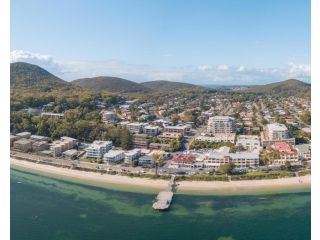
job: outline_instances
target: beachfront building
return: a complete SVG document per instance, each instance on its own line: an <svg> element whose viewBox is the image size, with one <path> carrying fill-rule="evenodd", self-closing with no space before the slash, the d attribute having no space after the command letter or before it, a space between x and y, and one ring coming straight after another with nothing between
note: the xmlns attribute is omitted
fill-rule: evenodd
<svg viewBox="0 0 320 240"><path fill-rule="evenodd" d="M57 119L62 119L64 118L64 114L62 113L45 112L44 112L42 112L41 115L42 118L49 118L59 120Z"/></svg>
<svg viewBox="0 0 320 240"><path fill-rule="evenodd" d="M48 149L49 147L48 142L46 141L37 141L33 143L32 146L32 150L37 152L39 151L43 151Z"/></svg>
<svg viewBox="0 0 320 240"><path fill-rule="evenodd" d="M137 159L141 154L141 150L139 149L133 149L129 151L126 151L124 154L125 157L124 160L125 163L131 165L133 160Z"/></svg>
<svg viewBox="0 0 320 240"><path fill-rule="evenodd" d="M295 146L295 147L298 152L300 161L301 160L311 160L311 144L300 144Z"/></svg>
<svg viewBox="0 0 320 240"><path fill-rule="evenodd" d="M207 132L211 133L212 134L217 134L217 133L221 134L235 133L236 131L235 118L227 116L213 116L215 117L210 117L208 121Z"/></svg>
<svg viewBox="0 0 320 240"><path fill-rule="evenodd" d="M172 161L172 163L171 165L176 167L179 168L193 168L195 167L196 157L194 155L190 155L179 154L175 155Z"/></svg>
<svg viewBox="0 0 320 240"><path fill-rule="evenodd" d="M267 124L264 128L264 130L261 136L261 142L263 147L266 147L272 144L280 141L285 142L289 144L294 145L295 143L295 138L290 138L290 136L289 132L287 128L284 124L274 123L270 124Z"/></svg>
<svg viewBox="0 0 320 240"><path fill-rule="evenodd" d="M29 139L30 138L32 134L29 132L22 132L15 135L20 139L21 138Z"/></svg>
<svg viewBox="0 0 320 240"><path fill-rule="evenodd" d="M205 136L199 136L195 138L198 141L215 142L215 143L220 142L226 142L235 143L236 134L233 133L223 134L224 133L220 134L218 133L212 136L208 136L204 135Z"/></svg>
<svg viewBox="0 0 320 240"><path fill-rule="evenodd" d="M159 133L159 127L157 126L145 126L144 129L144 133L148 135L149 136L157 136Z"/></svg>
<svg viewBox="0 0 320 240"><path fill-rule="evenodd" d="M15 141L13 145L15 149L25 152L31 151L32 149L32 141L30 139L22 138L20 139L16 141Z"/></svg>
<svg viewBox="0 0 320 240"><path fill-rule="evenodd" d="M128 128L130 132L138 134L142 133L144 128L144 124L142 123L129 123L128 125L127 123L127 128Z"/></svg>
<svg viewBox="0 0 320 240"><path fill-rule="evenodd" d="M10 135L10 147L12 147L14 142L20 139L19 137L14 135Z"/></svg>
<svg viewBox="0 0 320 240"><path fill-rule="evenodd" d="M69 137L63 136L65 137L61 137L60 140L57 140L53 142L53 143L49 145L50 147L50 151L51 151L53 156L56 157L56 156L60 156L62 153L63 152L72 148L76 145L77 141L76 139Z"/></svg>
<svg viewBox="0 0 320 240"><path fill-rule="evenodd" d="M230 148L228 147L222 147L220 148L206 153L206 156L204 160L204 167L207 168L212 168L217 170L221 166L228 163L234 163L236 168L240 169L255 168L259 166L259 151L260 150L256 149L250 152L248 151L232 153L230 153Z"/></svg>
<svg viewBox="0 0 320 240"><path fill-rule="evenodd" d="M140 157L138 160L138 166L151 167L153 167L155 162L155 160L153 156L151 155L147 155Z"/></svg>
<svg viewBox="0 0 320 240"><path fill-rule="evenodd" d="M132 138L133 146L135 148L148 148L150 141L150 139L148 135L146 134L134 134Z"/></svg>
<svg viewBox="0 0 320 240"><path fill-rule="evenodd" d="M271 157L272 161L272 165L283 165L287 162L293 163L297 163L299 161L299 157L298 152L293 146L285 142L276 142L268 146L267 152Z"/></svg>
<svg viewBox="0 0 320 240"><path fill-rule="evenodd" d="M47 142L51 139L49 137L37 135L31 135L30 138L31 140L36 141L47 141Z"/></svg>
<svg viewBox="0 0 320 240"><path fill-rule="evenodd" d="M109 163L110 164L117 164L121 162L125 157L125 151L121 150L112 150L108 151L108 152L104 154L103 159L104 161Z"/></svg>
<svg viewBox="0 0 320 240"><path fill-rule="evenodd" d="M92 158L101 159L105 153L112 149L112 142L110 141L94 141L89 147L85 149L86 153L86 157L88 158Z"/></svg>
<svg viewBox="0 0 320 240"><path fill-rule="evenodd" d="M261 148L260 137L256 135L240 135L237 137L236 144L237 146L241 146L246 149L248 150L259 149Z"/></svg>

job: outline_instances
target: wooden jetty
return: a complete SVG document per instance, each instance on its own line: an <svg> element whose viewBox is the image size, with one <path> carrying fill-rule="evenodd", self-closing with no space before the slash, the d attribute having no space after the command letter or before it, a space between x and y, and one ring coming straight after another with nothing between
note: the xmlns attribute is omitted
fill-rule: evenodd
<svg viewBox="0 0 320 240"><path fill-rule="evenodd" d="M159 192L152 206L155 210L165 210L169 208L171 204L173 196L173 194L175 186L175 175L172 175L167 187L168 188L164 191Z"/></svg>

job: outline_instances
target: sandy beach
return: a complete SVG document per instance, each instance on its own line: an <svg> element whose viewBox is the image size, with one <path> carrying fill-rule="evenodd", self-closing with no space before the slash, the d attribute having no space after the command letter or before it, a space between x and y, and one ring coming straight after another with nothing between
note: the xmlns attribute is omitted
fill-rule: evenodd
<svg viewBox="0 0 320 240"><path fill-rule="evenodd" d="M178 182L178 192L195 193L199 194L207 192L226 193L247 193L261 191L281 190L300 189L311 187L311 175L298 177L264 180L248 180L227 182L215 181L186 181ZM164 180L155 180L143 178L135 178L124 176L104 174L95 173L56 167L48 165L34 163L26 161L10 158L10 162L11 166L15 166L23 169L46 173L51 175L64 177L81 180L83 182L90 181L88 182L107 185L123 185L129 187L136 187L157 190L162 190L167 187L168 181Z"/></svg>

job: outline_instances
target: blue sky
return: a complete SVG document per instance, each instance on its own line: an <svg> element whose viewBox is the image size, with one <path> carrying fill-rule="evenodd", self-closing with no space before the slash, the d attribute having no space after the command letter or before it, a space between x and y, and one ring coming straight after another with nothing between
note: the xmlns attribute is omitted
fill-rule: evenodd
<svg viewBox="0 0 320 240"><path fill-rule="evenodd" d="M102 75L124 77L137 82L161 79L208 84L253 84L278 81L293 77L310 82L310 2L305 0L240 0L204 0L200 1L160 0L156 1L138 0L44 0L11 0L11 41L12 61L25 61L38 64L66 80Z"/></svg>

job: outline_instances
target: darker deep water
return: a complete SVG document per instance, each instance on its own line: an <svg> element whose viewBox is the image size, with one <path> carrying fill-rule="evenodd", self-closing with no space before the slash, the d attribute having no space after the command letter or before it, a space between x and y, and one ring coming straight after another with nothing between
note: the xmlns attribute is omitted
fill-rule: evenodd
<svg viewBox="0 0 320 240"><path fill-rule="evenodd" d="M154 239L177 240L199 239L218 240L304 240L311 238L311 192L260 195L254 196L201 196L175 195L174 202L169 212L156 212L150 207L156 194L130 193L72 183L21 171L11 169L11 240L18 240L90 240Z"/></svg>

